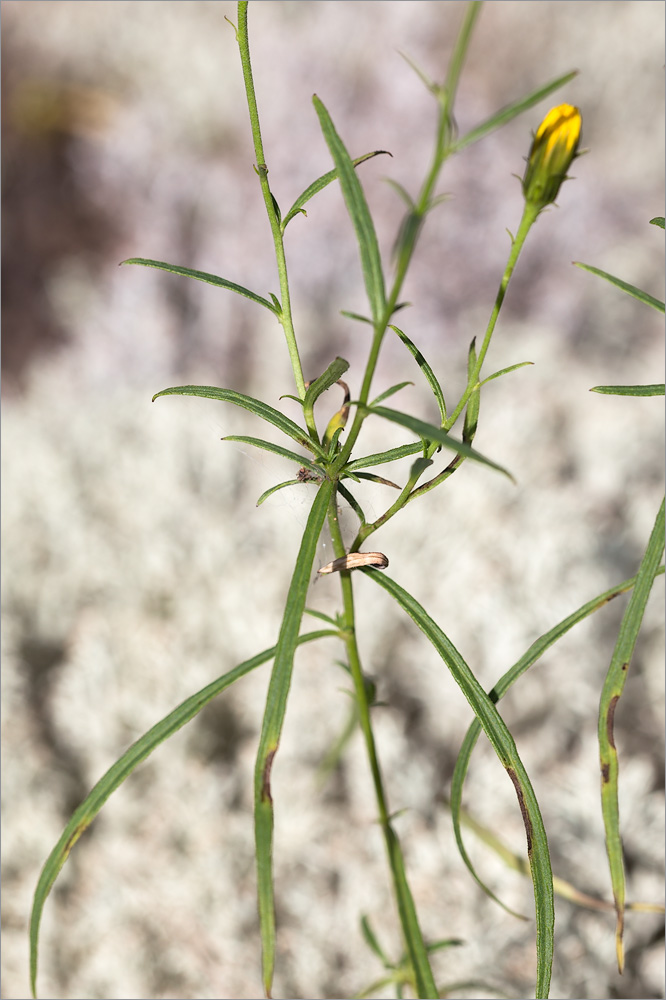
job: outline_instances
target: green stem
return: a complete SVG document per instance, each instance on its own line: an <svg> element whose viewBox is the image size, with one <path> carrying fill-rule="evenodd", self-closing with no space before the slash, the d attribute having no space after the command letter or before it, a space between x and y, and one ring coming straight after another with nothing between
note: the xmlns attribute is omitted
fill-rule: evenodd
<svg viewBox="0 0 666 1000"><path fill-rule="evenodd" d="M404 903L405 887L404 861L397 836L392 826L372 726L367 688L356 639L354 596L350 570L339 572L343 604L343 624L342 635L345 645L350 672L353 680L359 720L369 761L378 809L380 825L383 833L393 880L394 893L399 912L405 944L412 960L415 982L419 985L417 996L430 997L438 996L430 968L424 969L414 954L411 943L413 931L408 924ZM338 520L337 495L334 491L329 502L328 522L336 558L344 557L346 552Z"/></svg>
<svg viewBox="0 0 666 1000"><path fill-rule="evenodd" d="M491 341L508 286L529 231L540 211L532 205L526 203L517 234L512 240L509 256L499 287L481 348L476 363L470 372L467 385L457 406L443 425L443 429L448 432L456 422L474 391L478 391L480 371ZM357 551L365 539L383 525L408 503L439 485L453 474L465 458L458 454L442 472L418 488L413 489L425 469L421 469L416 476L412 474L397 500L374 522L362 525L352 546L352 551ZM434 444L427 450L428 457L432 457L438 446Z"/></svg>
<svg viewBox="0 0 666 1000"><path fill-rule="evenodd" d="M481 8L481 0L473 0L466 7L464 20L458 35L444 85L430 87L438 102L438 124L432 163L421 189L418 200L409 211L404 221L400 234L395 276L384 314L376 326L359 397L359 405L344 445L331 470L335 475L349 459L367 414L365 410L384 335L396 307L425 217L432 206L432 196L443 164L454 148L453 104L460 76L471 38L472 30Z"/></svg>
<svg viewBox="0 0 666 1000"><path fill-rule="evenodd" d="M293 323L285 250L277 205L271 192L268 179L268 169L265 160L250 57L247 21L248 0L241 0L238 4L238 27L237 34L255 153L257 159L256 170L259 177L274 244L281 296L281 311L279 319L284 331L299 398L304 399L306 390ZM308 427L309 433L317 435L313 422L309 420Z"/></svg>
<svg viewBox="0 0 666 1000"><path fill-rule="evenodd" d="M539 215L539 209L532 204L526 202L520 224L516 236L512 238L511 247L507 263L496 297L484 338L476 363L469 375L467 386L456 407L443 426L444 430L448 431L453 427L468 401L473 391L477 390L479 386L479 377L490 343L505 296L508 285L530 229Z"/></svg>

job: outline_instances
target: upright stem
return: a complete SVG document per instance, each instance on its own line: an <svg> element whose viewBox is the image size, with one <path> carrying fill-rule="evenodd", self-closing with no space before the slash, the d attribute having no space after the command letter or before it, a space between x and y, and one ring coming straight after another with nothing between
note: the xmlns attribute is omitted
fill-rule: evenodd
<svg viewBox="0 0 666 1000"><path fill-rule="evenodd" d="M284 331L299 398L303 399L305 395L305 383L293 324L287 268L282 230L279 219L277 205L271 192L268 180L268 169L265 160L251 66L247 21L247 0L241 0L238 4L238 20L237 39L239 47L255 153L257 160L256 168L259 178L273 238L281 295L281 307L280 322ZM314 426L308 426L309 433L316 432Z"/></svg>
<svg viewBox="0 0 666 1000"><path fill-rule="evenodd" d="M445 423L443 429L447 431L453 427L473 392L477 388L480 373L496 324L504 299L508 285L525 242L528 233L539 214L539 208L526 201L520 224L516 235L512 240L509 256L497 293L482 345L479 351L476 363L469 377L467 386L457 405Z"/></svg>
<svg viewBox="0 0 666 1000"><path fill-rule="evenodd" d="M406 881L402 852L398 838L392 826L372 726L367 689L356 639L354 598L351 571L341 571L340 578L343 606L343 636L351 675L353 680L359 719L370 766L379 816L379 821L383 834L393 881L393 887L403 933L403 937L412 965L417 996L425 998L439 997L427 958L421 963L413 951L413 929L409 927L410 914L415 921L416 915L410 891ZM342 558L346 552L338 520L337 509L337 496L334 492L329 503L328 521L335 555Z"/></svg>
<svg viewBox="0 0 666 1000"><path fill-rule="evenodd" d="M332 469L336 474L348 460L359 434L366 415L364 408L367 402L384 335L397 304L425 216L433 206L432 196L442 167L451 151L454 128L452 109L460 76L471 38L472 30L481 8L481 0L473 0L466 6L464 20L458 35L445 82L441 87L433 84L430 88L438 102L438 124L432 163L421 189L417 202L413 204L404 221L399 242L395 276L384 314L376 326L359 397L359 405L344 445Z"/></svg>

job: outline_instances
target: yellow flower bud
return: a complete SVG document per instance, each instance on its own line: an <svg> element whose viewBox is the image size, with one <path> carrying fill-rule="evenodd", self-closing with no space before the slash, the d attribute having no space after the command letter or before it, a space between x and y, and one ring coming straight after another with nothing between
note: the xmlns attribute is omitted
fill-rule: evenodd
<svg viewBox="0 0 666 1000"><path fill-rule="evenodd" d="M568 104L562 104L550 110L541 123L534 137L523 181L523 191L526 201L536 206L540 210L555 201L562 183L566 178L567 171L576 155L581 133L582 119L579 109Z"/></svg>

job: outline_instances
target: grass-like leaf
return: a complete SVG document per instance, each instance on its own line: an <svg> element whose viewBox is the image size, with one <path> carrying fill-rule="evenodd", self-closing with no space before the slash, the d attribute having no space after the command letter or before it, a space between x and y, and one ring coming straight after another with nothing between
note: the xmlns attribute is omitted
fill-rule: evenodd
<svg viewBox="0 0 666 1000"><path fill-rule="evenodd" d="M664 552L665 509L663 500L638 572L632 594L621 623L619 633L602 691L600 702L598 733L601 773L601 798L607 850L616 912L616 949L619 972L623 972L624 960L623 937L625 896L625 880L619 824L618 785L618 757L614 737L614 720L617 706L623 690L648 598Z"/></svg>
<svg viewBox="0 0 666 1000"><path fill-rule="evenodd" d="M150 259L138 258L130 258L121 262L121 265L128 264L135 264L163 270L175 274L193 278L220 287L233 291L263 306L279 317L281 312L276 303L277 299L272 302L255 293L243 286L225 279L213 274Z"/></svg>
<svg viewBox="0 0 666 1000"><path fill-rule="evenodd" d="M546 834L539 808L531 783L520 758L513 738L491 698L486 693L461 655L416 599L385 574L373 574L361 568L363 573L388 592L420 628L442 658L468 701L502 764L505 768L516 790L526 830L529 861L535 896L537 936L537 974L536 999L548 997L552 965L554 916L552 872Z"/></svg>
<svg viewBox="0 0 666 1000"><path fill-rule="evenodd" d="M419 443L399 446L379 453L376 453L353 460L345 467L345 471L351 471L359 469L387 463L406 457L408 457L423 451L423 445Z"/></svg>
<svg viewBox="0 0 666 1000"><path fill-rule="evenodd" d="M37 996L36 986L38 963L38 944L40 923L45 902L58 875L75 843L90 825L110 796L140 764L162 743L198 714L210 701L237 680L273 658L278 647L272 647L244 662L188 698L141 737L113 764L75 811L43 867L34 896L30 927L30 971L32 995ZM339 635L338 630L327 629L304 634L296 642L302 644L324 637Z"/></svg>
<svg viewBox="0 0 666 1000"><path fill-rule="evenodd" d="M208 386L187 385L169 388L156 393L153 397L153 401L162 396L171 395L188 395L214 399L220 401L231 402L248 410L275 426L302 446L313 452L320 458L325 459L326 454L322 447L308 436L306 431L289 418L279 411L262 401L235 391Z"/></svg>
<svg viewBox="0 0 666 1000"><path fill-rule="evenodd" d="M427 381L435 397L440 413L442 424L446 421L447 414L445 401L442 389L431 367L426 360L421 352L417 347L405 333L394 325L389 326L397 335L413 356Z"/></svg>
<svg viewBox="0 0 666 1000"><path fill-rule="evenodd" d="M665 384L648 384L646 385L627 385L605 386L597 386L590 389L591 392L596 392L601 394L643 397L665 395Z"/></svg>
<svg viewBox="0 0 666 1000"><path fill-rule="evenodd" d="M281 228L283 233L288 223L298 214L305 214L303 207L311 198L328 185L338 177L338 170L334 169L321 176L310 185L296 200L284 217L281 223ZM352 160L354 167L356 167L367 160L379 155L391 155L388 151L382 150L377 150Z"/></svg>
<svg viewBox="0 0 666 1000"><path fill-rule="evenodd" d="M265 500L269 498L273 494L278 491L285 488L296 485L304 485L303 481L298 479L293 479L272 486L262 493L256 502L256 506L258 507L263 504Z"/></svg>
<svg viewBox="0 0 666 1000"><path fill-rule="evenodd" d="M377 405L407 386L415 384L410 381L404 381L391 386L375 398L369 405L373 406Z"/></svg>
<svg viewBox="0 0 666 1000"><path fill-rule="evenodd" d="M468 458L472 459L496 470L505 475L514 482L514 478L508 470L480 454L465 443L454 438L440 428L404 413L383 407L367 407L367 413L376 415L392 421L412 431L422 439L440 444Z"/></svg>
<svg viewBox="0 0 666 1000"><path fill-rule="evenodd" d="M356 174L353 163L335 128L327 110L316 94L313 101L324 137L334 160L346 205L355 230L360 253L363 274L372 316L376 325L381 322L386 306L384 280L378 243L374 226L363 190Z"/></svg>
<svg viewBox="0 0 666 1000"><path fill-rule="evenodd" d="M494 702L499 701L519 678L542 657L544 653L574 626L604 606L614 598L632 589L637 578L633 577L599 595L576 610L535 641L524 654L499 680L489 693L489 698ZM461 826L462 795L464 782L472 752L481 732L481 723L475 719L471 724L465 736L455 765L451 786L450 806L456 840L461 856L473 877L484 891L504 908L508 909L479 878L466 851L462 837Z"/></svg>
<svg viewBox="0 0 666 1000"><path fill-rule="evenodd" d="M366 518L364 512L356 499L346 487L340 482L338 482L338 492L347 502L357 515L362 526L366 524Z"/></svg>
<svg viewBox="0 0 666 1000"><path fill-rule="evenodd" d="M582 269L601 277L643 303L663 313L665 312L665 303L646 292L629 283L598 268L574 260L574 265Z"/></svg>
<svg viewBox="0 0 666 1000"><path fill-rule="evenodd" d="M281 446L265 440L243 435L227 435L220 440L225 441L232 441L249 444L255 447L271 452L312 470L322 476L321 470L309 459Z"/></svg>
<svg viewBox="0 0 666 1000"><path fill-rule="evenodd" d="M484 843L511 869L523 875L529 875L529 870L524 858L513 851L494 833L487 827L480 823L466 810L460 809L459 818L463 825L473 831L480 840ZM587 894L565 880L553 875L553 886L555 894L579 907L597 911L614 911L614 906L612 902ZM640 902L629 902L625 908L636 912L664 912L664 905Z"/></svg>
<svg viewBox="0 0 666 1000"><path fill-rule="evenodd" d="M502 369L488 376L481 381L479 385L483 385L489 382L505 375L526 366L532 365L535 363L527 361L515 364Z"/></svg>
<svg viewBox="0 0 666 1000"><path fill-rule="evenodd" d="M310 511L287 597L267 697L255 769L255 833L259 913L262 944L262 959L263 979L266 996L270 998L275 958L275 921L272 865L273 807L271 792L271 770L278 747L287 704L295 652L317 545L334 487L334 483L327 479L319 488Z"/></svg>
<svg viewBox="0 0 666 1000"><path fill-rule="evenodd" d="M555 91L568 83L577 75L577 71L572 71L558 78L535 91L530 95L515 102L500 110L485 121L457 140L453 146L452 152L457 152L477 141L506 124L525 111L534 106Z"/></svg>

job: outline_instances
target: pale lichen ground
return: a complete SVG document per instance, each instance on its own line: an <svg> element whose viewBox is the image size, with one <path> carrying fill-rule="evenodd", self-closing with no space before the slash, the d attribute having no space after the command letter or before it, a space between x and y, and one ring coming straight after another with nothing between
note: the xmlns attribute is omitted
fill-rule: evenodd
<svg viewBox="0 0 666 1000"><path fill-rule="evenodd" d="M115 264L132 253L218 271L261 291L276 287L242 110L235 52L222 15L235 16L232 3L4 3L5 43L29 54L22 73L81 80L108 95L108 118L95 134L72 134L69 149L81 189L117 224L107 256L93 277L86 254L71 250L52 267L46 292L70 343L59 353L33 362L20 393L7 393L3 415L3 998L27 998L27 923L35 881L72 808L128 744L193 691L274 641L311 487L253 506L264 488L291 475L280 460L218 438L259 430L247 413L207 400L149 398L164 386L188 381L229 385L297 413L278 395L292 390L278 329L248 303L211 288ZM659 381L664 363L657 315L568 264L574 258L605 267L662 296L659 234L644 223L659 212L663 7L652 3L498 3L485 5L461 103L461 129L520 94L575 65L583 74L562 97L583 107L590 155L577 163L556 212L540 221L510 293L489 366L536 362L487 388L476 447L513 471L519 485L471 464L372 538L396 576L439 621L487 687L541 634L579 605L635 572L663 491L663 403L590 395L592 384ZM136 772L76 847L44 911L40 982L41 997L257 997L261 991L252 840L252 769L268 673L266 666L231 689ZM349 997L382 974L358 929L365 912L393 957L400 948L366 762L358 737L327 785L316 783L317 766L346 720L350 702L331 641L299 652L283 740L273 773L279 937L275 997ZM361 168L387 258L398 204L377 178L386 173L414 187L428 152L433 109L395 48L436 73L462 5L443 3L260 3L250 11L259 100L272 101L264 129L272 180L286 203L329 165L308 98L316 88L354 152L388 147L395 158ZM426 936L464 940L436 957L437 982L483 981L454 996L530 996L534 967L534 926L507 916L475 887L458 856L443 798L471 712L441 663L384 594L363 578L358 583L361 650L385 707L374 712L380 752L415 895ZM557 874L589 893L610 897L599 805L596 720L599 692L624 605L619 600L565 638L507 698L503 709L541 801ZM455 195L426 228L401 322L436 367L451 399L461 385L468 339L482 331L520 205L517 181L535 118L523 118L453 164L441 187ZM630 899L659 902L663 887L663 674L659 580L616 722L621 763L620 800ZM299 327L313 336L303 351L307 374L317 374L337 353L349 358L354 392L366 333L338 317L339 308L362 309L362 289L339 193L332 187L293 228L290 258ZM628 915L626 975L614 972L613 918L558 901L553 997L663 996L660 915ZM479 745L472 762L465 801L470 810L519 852L525 845L515 794L488 746ZM532 916L530 885L467 833L469 854L502 900ZM393 342L377 380L377 392L419 372ZM330 613L337 609L336 579L315 585L309 603ZM414 387L394 399L424 416L435 415L425 393ZM385 427L370 423L364 448L386 447ZM363 492L377 515L391 494L381 487Z"/></svg>

